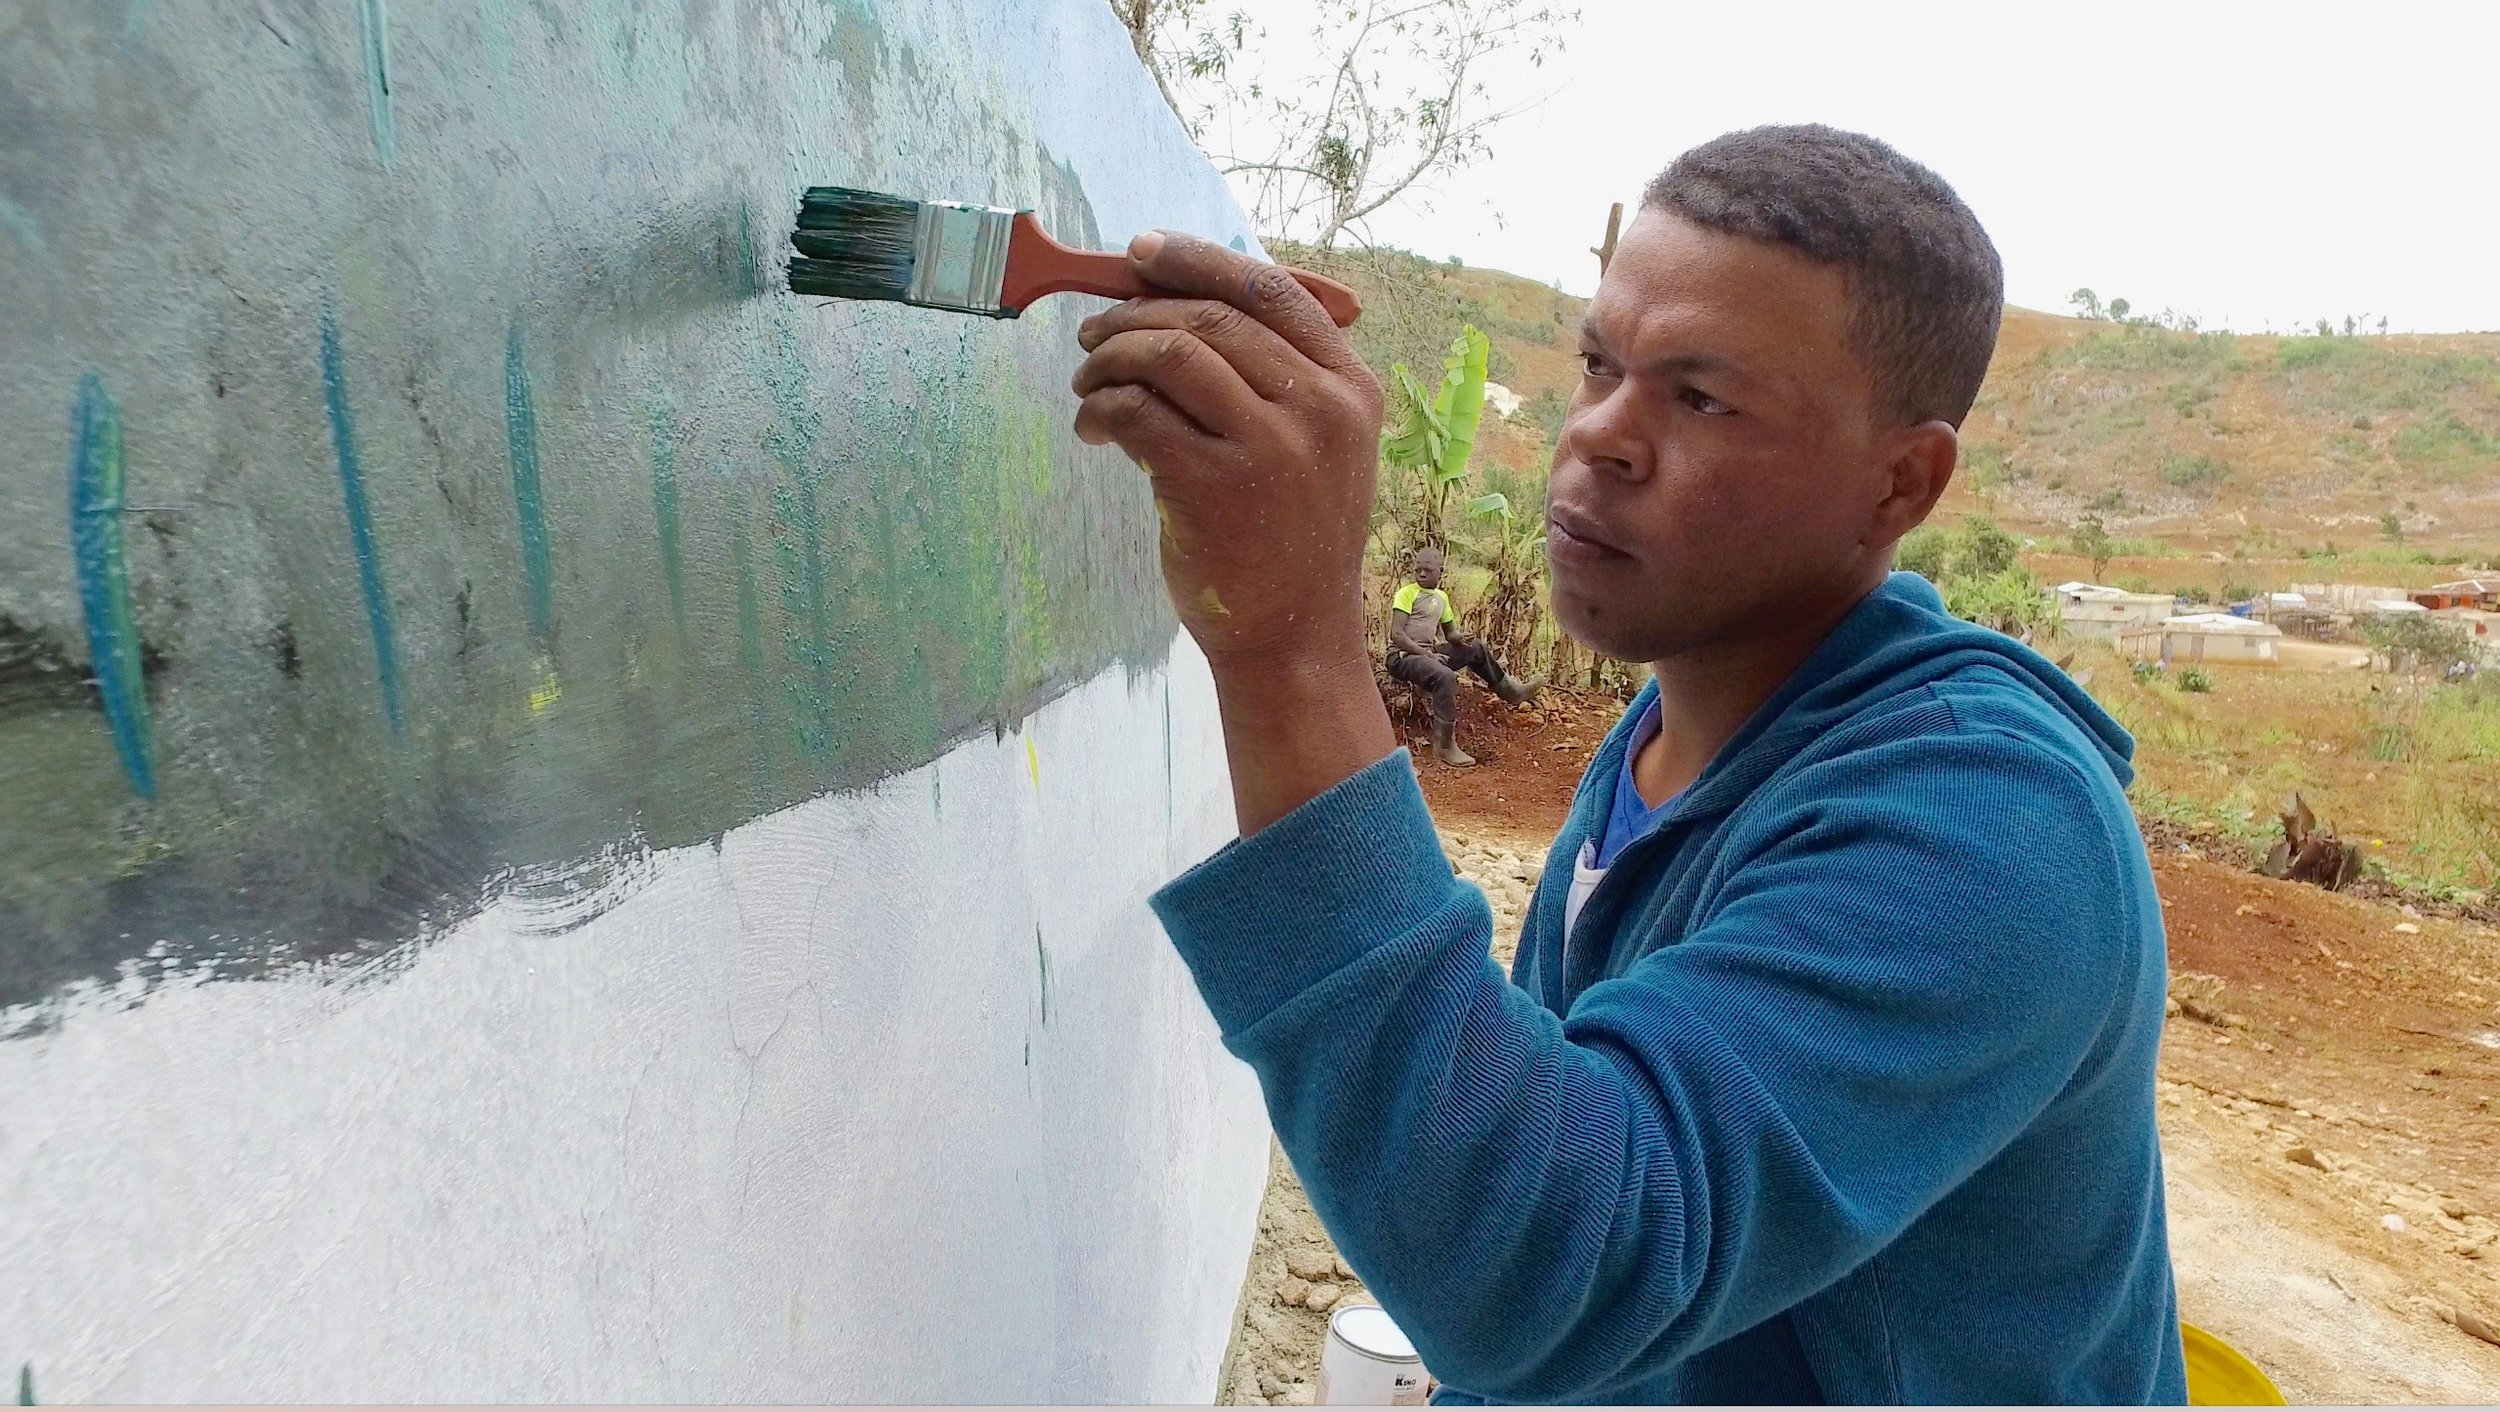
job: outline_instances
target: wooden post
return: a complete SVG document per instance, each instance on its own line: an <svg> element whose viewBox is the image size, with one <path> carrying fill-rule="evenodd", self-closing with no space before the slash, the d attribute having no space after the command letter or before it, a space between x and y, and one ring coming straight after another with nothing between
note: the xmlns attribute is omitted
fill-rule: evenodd
<svg viewBox="0 0 2500 1412"><path fill-rule="evenodd" d="M1600 265L1601 279L1605 273L1616 248L1623 211L1623 203L1612 203L1602 246L1592 247L1590 252L1598 258Z"/></svg>

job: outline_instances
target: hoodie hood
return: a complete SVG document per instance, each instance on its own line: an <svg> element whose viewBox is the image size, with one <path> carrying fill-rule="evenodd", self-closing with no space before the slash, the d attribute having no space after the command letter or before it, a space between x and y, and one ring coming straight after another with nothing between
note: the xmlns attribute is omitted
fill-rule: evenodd
<svg viewBox="0 0 2500 1412"><path fill-rule="evenodd" d="M1670 818L1687 819L1729 810L1806 746L1871 705L1975 667L1995 668L2065 717L2093 744L2123 789L2132 782L2133 738L2067 674L2039 653L2006 635L1949 615L1935 587L1918 574L1896 572L1859 604L1718 753L1677 803ZM1593 758L1589 778L1610 779L1620 763L1629 729L1658 690L1654 680L1646 682ZM1584 783L1580 804L1594 803Z"/></svg>

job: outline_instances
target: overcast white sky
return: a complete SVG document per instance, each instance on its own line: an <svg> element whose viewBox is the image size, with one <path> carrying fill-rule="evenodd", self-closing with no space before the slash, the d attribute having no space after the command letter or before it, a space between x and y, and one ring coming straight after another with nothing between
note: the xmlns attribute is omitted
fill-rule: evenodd
<svg viewBox="0 0 2500 1412"><path fill-rule="evenodd" d="M2500 330L2500 0L2447 3L2060 3L1693 3L1689 0L1580 0L1584 18L1565 53L1526 81L1554 96L1496 132L1494 159L1441 186L1427 211L1400 210L1373 221L1374 239L1589 291L1607 202L1635 203L1644 180L1680 150L1725 130L1767 122L1819 121L1870 132L1941 173L1977 212L2004 255L2011 302L2063 312L2078 285L2152 313L2167 306L2237 330L2282 329L2344 314L2387 315L2396 331Z"/></svg>

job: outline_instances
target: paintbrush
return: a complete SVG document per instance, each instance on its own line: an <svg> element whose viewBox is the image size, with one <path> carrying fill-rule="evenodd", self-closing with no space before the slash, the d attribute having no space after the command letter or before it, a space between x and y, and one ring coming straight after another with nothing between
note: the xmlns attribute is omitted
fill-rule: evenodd
<svg viewBox="0 0 2500 1412"><path fill-rule="evenodd" d="M1000 318L1016 318L1034 301L1051 293L1076 291L1122 300L1164 293L1141 279L1123 253L1078 250L1057 242L1045 232L1033 212L949 202L919 201L854 188L818 186L806 189L797 216L786 280L795 294L894 302ZM1356 291L1326 277L1295 269L1289 272L1315 297L1338 326L1351 325L1361 312Z"/></svg>

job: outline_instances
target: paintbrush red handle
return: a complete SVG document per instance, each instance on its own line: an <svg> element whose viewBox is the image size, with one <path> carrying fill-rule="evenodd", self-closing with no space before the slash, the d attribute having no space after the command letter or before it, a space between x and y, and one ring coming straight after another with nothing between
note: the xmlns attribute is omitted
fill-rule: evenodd
<svg viewBox="0 0 2500 1412"><path fill-rule="evenodd" d="M1059 292L1082 292L1119 300L1167 293L1140 279L1125 253L1078 250L1059 243L1047 234L1031 212L1022 212L1013 221L1000 300L1002 308L1020 312L1042 296ZM1313 295L1339 327L1350 326L1361 315L1361 299L1351 287L1319 275L1288 267L1288 272Z"/></svg>

